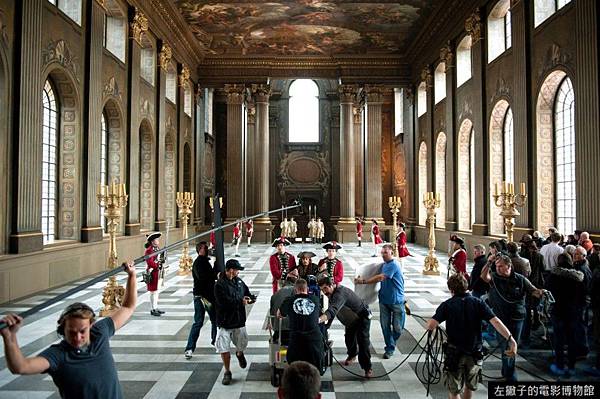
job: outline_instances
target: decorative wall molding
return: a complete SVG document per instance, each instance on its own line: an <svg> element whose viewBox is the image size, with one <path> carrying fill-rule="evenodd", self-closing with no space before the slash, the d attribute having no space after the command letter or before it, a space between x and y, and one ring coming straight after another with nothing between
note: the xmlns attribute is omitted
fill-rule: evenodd
<svg viewBox="0 0 600 399"><path fill-rule="evenodd" d="M161 45L161 49L159 53L159 64L162 69L166 72L168 71L170 64L170 63L172 56L172 50L171 48L168 44L164 43Z"/></svg>
<svg viewBox="0 0 600 399"><path fill-rule="evenodd" d="M465 28L466 32L470 35L472 40L472 44L475 45L482 37L482 25L479 8L477 9L465 20Z"/></svg>
<svg viewBox="0 0 600 399"><path fill-rule="evenodd" d="M444 62L445 70L447 74L453 66L454 58L454 54L450 45L448 42L445 46L440 49L440 58L441 62Z"/></svg>
<svg viewBox="0 0 600 399"><path fill-rule="evenodd" d="M50 41L42 51L43 62L45 66L53 62L57 62L58 63L73 73L73 76L80 82L79 70L77 62L78 58L73 55L67 43L62 39L54 41Z"/></svg>
<svg viewBox="0 0 600 399"><path fill-rule="evenodd" d="M149 27L148 20L144 14L136 7L134 8L134 15L132 20L130 23L131 38L133 38L141 47L142 43L142 38L144 33L148 31Z"/></svg>
<svg viewBox="0 0 600 399"><path fill-rule="evenodd" d="M184 65L183 65L181 69L180 73L178 76L178 82L180 87L184 87L189 84L190 75L190 71L188 67Z"/></svg>
<svg viewBox="0 0 600 399"><path fill-rule="evenodd" d="M103 92L103 96L104 98L111 97L118 98L116 99L122 100L122 94L121 92L114 76L111 76L107 82L104 86Z"/></svg>
<svg viewBox="0 0 600 399"><path fill-rule="evenodd" d="M496 87L491 96L489 101L489 105L492 105L496 103L501 99L509 99L511 96L511 91L506 81L503 77L499 77L496 82Z"/></svg>
<svg viewBox="0 0 600 399"><path fill-rule="evenodd" d="M422 70L420 75L421 81L425 82L427 88L432 88L433 86L433 74L430 66L425 66Z"/></svg>
<svg viewBox="0 0 600 399"><path fill-rule="evenodd" d="M553 43L547 50L543 59L538 62L536 78L540 85L543 78L553 70L562 67L572 71L573 59L573 55L555 43Z"/></svg>

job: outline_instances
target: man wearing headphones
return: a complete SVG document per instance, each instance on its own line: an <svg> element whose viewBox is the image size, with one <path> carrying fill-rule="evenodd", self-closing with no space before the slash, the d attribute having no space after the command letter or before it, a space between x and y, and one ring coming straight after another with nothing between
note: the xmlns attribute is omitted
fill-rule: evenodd
<svg viewBox="0 0 600 399"><path fill-rule="evenodd" d="M121 399L123 395L109 343L110 337L129 320L135 309L137 298L135 270L134 264L130 260L125 267L128 277L124 300L121 308L112 315L95 323L95 312L85 303L73 303L63 311L58 321L57 332L63 339L60 343L52 345L36 356L26 358L19 347L16 336L23 319L14 313L3 318L9 327L0 330L3 338L7 367L14 374L26 375L44 373L50 374L62 398L88 398Z"/></svg>

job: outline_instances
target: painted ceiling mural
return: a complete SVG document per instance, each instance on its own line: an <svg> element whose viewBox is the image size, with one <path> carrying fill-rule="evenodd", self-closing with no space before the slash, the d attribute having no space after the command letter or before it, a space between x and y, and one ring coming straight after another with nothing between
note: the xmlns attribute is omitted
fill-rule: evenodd
<svg viewBox="0 0 600 399"><path fill-rule="evenodd" d="M177 6L199 41L212 55L324 55L328 56L343 55L392 55L401 54L419 28L423 25L425 17L432 11L434 0L402 0L394 2L379 1L323 1L315 0L281 1L240 0L233 2L225 2L198 0L175 0Z"/></svg>

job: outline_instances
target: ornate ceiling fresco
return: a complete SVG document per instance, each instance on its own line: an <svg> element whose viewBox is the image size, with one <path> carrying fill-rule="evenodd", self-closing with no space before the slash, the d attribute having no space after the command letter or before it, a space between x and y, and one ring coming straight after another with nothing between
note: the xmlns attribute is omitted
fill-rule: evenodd
<svg viewBox="0 0 600 399"><path fill-rule="evenodd" d="M278 1L242 0L232 1L176 0L176 5L202 46L213 56L237 56L241 55L264 56L362 56L388 56L401 55L422 26L434 7L434 0L401 0L393 2L385 0L363 1L340 0L336 1L303 0L297 1Z"/></svg>

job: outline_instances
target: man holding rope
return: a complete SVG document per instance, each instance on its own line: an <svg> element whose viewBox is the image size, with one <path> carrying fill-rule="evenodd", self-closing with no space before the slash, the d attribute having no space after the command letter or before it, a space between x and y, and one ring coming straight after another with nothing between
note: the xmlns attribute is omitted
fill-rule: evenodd
<svg viewBox="0 0 600 399"><path fill-rule="evenodd" d="M58 389L62 398L87 398L120 399L123 395L109 343L110 337L129 320L135 310L137 298L136 279L134 263L130 260L125 267L128 277L123 305L111 316L95 322L95 312L85 303L73 303L63 311L58 321L57 332L63 339L60 343L52 345L37 356L25 357L19 347L16 336L23 320L20 316L13 314L7 316L2 320L9 326L0 331L3 338L7 367L14 374L28 375L32 374L49 373Z"/></svg>

